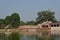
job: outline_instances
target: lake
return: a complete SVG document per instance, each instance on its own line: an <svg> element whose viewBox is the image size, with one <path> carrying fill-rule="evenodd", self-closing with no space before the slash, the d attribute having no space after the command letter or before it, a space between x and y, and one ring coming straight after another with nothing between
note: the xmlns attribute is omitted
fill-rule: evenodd
<svg viewBox="0 0 60 40"><path fill-rule="evenodd" d="M4 33L0 33L0 40L60 40L60 34L51 34L51 32L19 32L17 33L6 34Z"/></svg>

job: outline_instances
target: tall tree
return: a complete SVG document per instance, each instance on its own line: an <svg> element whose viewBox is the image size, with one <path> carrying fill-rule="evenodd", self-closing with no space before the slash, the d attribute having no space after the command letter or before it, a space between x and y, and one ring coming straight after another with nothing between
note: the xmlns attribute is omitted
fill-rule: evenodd
<svg viewBox="0 0 60 40"><path fill-rule="evenodd" d="M18 27L20 24L20 17L18 13L13 13L11 16L11 24L13 28L18 28Z"/></svg>
<svg viewBox="0 0 60 40"><path fill-rule="evenodd" d="M41 22L47 21L48 18L48 21L56 22L57 21L54 15L56 13L49 10L46 11L44 11L38 12L38 17L36 18L36 22L39 23L43 23Z"/></svg>

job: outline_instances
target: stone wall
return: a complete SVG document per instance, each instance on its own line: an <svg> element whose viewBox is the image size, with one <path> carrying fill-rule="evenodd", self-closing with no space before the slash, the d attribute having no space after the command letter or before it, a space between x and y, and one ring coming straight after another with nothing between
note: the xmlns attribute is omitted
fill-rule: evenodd
<svg viewBox="0 0 60 40"><path fill-rule="evenodd" d="M51 27L51 33L54 34L60 34L60 27Z"/></svg>

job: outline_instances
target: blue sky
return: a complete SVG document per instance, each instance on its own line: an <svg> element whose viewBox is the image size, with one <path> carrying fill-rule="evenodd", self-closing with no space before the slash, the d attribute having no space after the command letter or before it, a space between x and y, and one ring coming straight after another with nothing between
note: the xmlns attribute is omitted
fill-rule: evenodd
<svg viewBox="0 0 60 40"><path fill-rule="evenodd" d="M60 0L0 0L0 18L4 18L9 15L10 15L15 12L18 13L19 13L19 14L21 18L21 20L26 21L35 20L37 16L37 12L50 9L50 10L55 11L55 16L57 20L60 20Z"/></svg>

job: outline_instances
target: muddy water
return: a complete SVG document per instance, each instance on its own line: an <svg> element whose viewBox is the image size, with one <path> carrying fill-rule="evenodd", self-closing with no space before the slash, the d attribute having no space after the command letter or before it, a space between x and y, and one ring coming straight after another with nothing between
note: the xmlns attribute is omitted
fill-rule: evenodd
<svg viewBox="0 0 60 40"><path fill-rule="evenodd" d="M51 34L51 32L20 32L18 33L12 33L10 34L0 33L0 40L60 40L60 34Z"/></svg>

